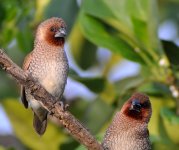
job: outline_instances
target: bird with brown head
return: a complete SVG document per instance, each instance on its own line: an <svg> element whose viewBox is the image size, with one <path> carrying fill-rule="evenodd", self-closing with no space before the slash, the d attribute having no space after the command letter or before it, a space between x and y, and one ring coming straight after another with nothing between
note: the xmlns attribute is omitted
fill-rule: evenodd
<svg viewBox="0 0 179 150"><path fill-rule="evenodd" d="M104 140L102 144L105 150L150 150L151 148L151 144L149 138L148 125L152 112L151 104L148 96L144 94L140 93L136 93L128 100L126 102L123 106L120 112L117 112L114 118L105 135Z"/></svg>
<svg viewBox="0 0 179 150"><path fill-rule="evenodd" d="M34 48L31 53L28 54L24 60L23 69L28 73L44 87L51 95L60 100L62 97L67 80L68 72L69 68L68 66L68 62L64 48L66 32L66 25L62 18L53 17L46 20L39 25L36 32L35 40L34 44ZM31 95L29 90L21 86L21 98L22 102L27 109L29 105L34 113L33 125L36 132L40 135L44 134L47 124L47 119L48 111L42 103L37 100Z"/></svg>

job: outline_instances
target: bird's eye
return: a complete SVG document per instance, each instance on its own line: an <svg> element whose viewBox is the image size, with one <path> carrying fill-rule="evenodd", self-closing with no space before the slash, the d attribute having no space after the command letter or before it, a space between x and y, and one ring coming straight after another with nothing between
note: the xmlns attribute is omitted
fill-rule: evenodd
<svg viewBox="0 0 179 150"><path fill-rule="evenodd" d="M55 30L55 27L51 27L50 30L52 32L56 31Z"/></svg>

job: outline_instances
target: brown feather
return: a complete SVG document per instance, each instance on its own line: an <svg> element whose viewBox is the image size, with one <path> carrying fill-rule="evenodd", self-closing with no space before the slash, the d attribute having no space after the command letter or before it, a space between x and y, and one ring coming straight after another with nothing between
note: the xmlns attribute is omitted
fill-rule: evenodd
<svg viewBox="0 0 179 150"><path fill-rule="evenodd" d="M28 103L25 92L25 89L22 85L21 87L21 100L25 108L28 108ZM30 64L31 59L32 55L31 57L32 53L29 53L25 58L24 62L23 67L22 67L24 71L28 70L28 68Z"/></svg>
<svg viewBox="0 0 179 150"><path fill-rule="evenodd" d="M26 98L25 89L22 85L21 87L21 100L25 108L28 108L28 102Z"/></svg>
<svg viewBox="0 0 179 150"><path fill-rule="evenodd" d="M33 125L34 127L36 132L40 135L43 135L46 130L47 124L47 114L45 119L43 120L45 121L40 121L40 120L36 114L34 112Z"/></svg>
<svg viewBox="0 0 179 150"><path fill-rule="evenodd" d="M32 57L33 52L32 54L32 52L30 53L26 56L24 60L23 67L22 67L24 71L28 70Z"/></svg>

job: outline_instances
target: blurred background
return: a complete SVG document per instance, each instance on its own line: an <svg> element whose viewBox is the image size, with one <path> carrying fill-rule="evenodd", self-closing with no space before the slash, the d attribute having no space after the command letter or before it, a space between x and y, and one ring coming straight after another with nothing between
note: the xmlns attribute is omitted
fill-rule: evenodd
<svg viewBox="0 0 179 150"><path fill-rule="evenodd" d="M53 16L61 17L66 21L68 28L68 35L65 47L70 66L68 81L64 94L65 101L70 105L69 110L101 141L106 130L115 112L119 110L125 101L135 92L142 92L148 94L152 103L153 113L149 126L150 135L153 150L179 150L179 89L178 91L179 70L179 0L74 0L5 0L0 0L0 45L12 59L16 63L21 66L24 58L33 48L33 43L35 31L38 24L44 20ZM20 86L4 72L0 69L0 150L9 149L26 150L49 150L85 149L79 147L79 143L74 140L55 119L50 119L45 136L39 137L35 132L32 125L32 113L30 109L26 110L20 102L19 92Z"/></svg>

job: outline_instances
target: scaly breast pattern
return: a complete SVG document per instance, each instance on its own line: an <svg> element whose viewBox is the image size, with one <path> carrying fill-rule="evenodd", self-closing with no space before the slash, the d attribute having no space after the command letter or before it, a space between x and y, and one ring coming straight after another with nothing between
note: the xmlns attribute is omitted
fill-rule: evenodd
<svg viewBox="0 0 179 150"><path fill-rule="evenodd" d="M51 49L53 50L39 51L34 51L33 56L33 58L28 69L32 76L37 79L40 83L48 92L54 96L59 98L61 97L64 90L65 85L67 80L68 68L68 63L66 55L64 51L65 50L55 50Z"/></svg>

